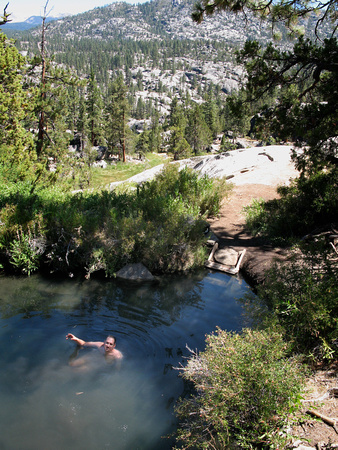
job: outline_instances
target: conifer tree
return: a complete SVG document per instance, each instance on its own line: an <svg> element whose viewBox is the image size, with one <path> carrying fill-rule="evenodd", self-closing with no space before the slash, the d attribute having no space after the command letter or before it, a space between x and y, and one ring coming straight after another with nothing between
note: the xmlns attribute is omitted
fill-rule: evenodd
<svg viewBox="0 0 338 450"><path fill-rule="evenodd" d="M212 137L215 138L220 131L219 111L216 102L214 95L209 91L206 96L205 101L203 105L203 109L204 113L205 121L209 128L212 134Z"/></svg>
<svg viewBox="0 0 338 450"><path fill-rule="evenodd" d="M122 76L120 73L111 83L108 90L108 98L106 110L105 133L108 146L108 151L112 153L118 151L119 155L121 155L124 163L126 160L126 146L127 122L129 111L129 105L127 97L127 89Z"/></svg>
<svg viewBox="0 0 338 450"><path fill-rule="evenodd" d="M139 136L138 141L136 145L135 149L138 154L140 159L146 155L149 151L149 134L150 134L148 130L144 130Z"/></svg>
<svg viewBox="0 0 338 450"><path fill-rule="evenodd" d="M184 109L182 104L180 104L178 98L175 96L172 100L170 108L169 119L169 126L172 127L177 127L181 129L182 133L186 132L185 131L185 128L187 124L187 119L185 115Z"/></svg>
<svg viewBox="0 0 338 450"><path fill-rule="evenodd" d="M204 118L204 117L201 105L196 105L191 109L189 110L188 119L188 123L186 131L186 137L188 142L191 146L193 151L196 155L201 152L205 151L207 147L211 144L212 140L212 134Z"/></svg>
<svg viewBox="0 0 338 450"><path fill-rule="evenodd" d="M5 35L0 32L0 165L3 164L9 168L15 164L17 170L16 175L20 178L25 176L30 164L35 159L35 153L32 147L33 142L31 133L26 130L25 123L32 114L31 101L32 92L23 89L23 73L25 61L13 44Z"/></svg>
<svg viewBox="0 0 338 450"><path fill-rule="evenodd" d="M92 68L89 78L87 88L87 98L86 103L87 115L87 119L89 130L89 138L92 146L100 145L103 140L103 102L100 90L99 89L93 69Z"/></svg>
<svg viewBox="0 0 338 450"><path fill-rule="evenodd" d="M181 128L175 126L170 128L171 133L169 143L169 152L173 154L175 160L183 159L184 158L188 158L191 154L191 148L189 144L185 138Z"/></svg>
<svg viewBox="0 0 338 450"><path fill-rule="evenodd" d="M80 136L81 144L81 149L83 150L85 146L85 141L89 131L88 122L88 118L85 98L84 96L84 92L82 88L80 88L79 94L78 116L77 115L76 125L76 129Z"/></svg>
<svg viewBox="0 0 338 450"><path fill-rule="evenodd" d="M152 152L157 152L157 153L161 151L162 142L162 138L161 133L162 128L159 123L159 113L157 109L155 109L155 111L152 116L151 121L149 139L149 150Z"/></svg>
<svg viewBox="0 0 338 450"><path fill-rule="evenodd" d="M9 4L8 2L7 4L4 8L3 15L0 16L0 26L1 26L7 23L8 22L10 22L9 15L10 17L10 13L7 13L7 9Z"/></svg>
<svg viewBox="0 0 338 450"><path fill-rule="evenodd" d="M137 101L135 114L135 118L139 120L143 119L145 116L145 105L143 99L142 101L142 97L139 97Z"/></svg>
<svg viewBox="0 0 338 450"><path fill-rule="evenodd" d="M31 124L32 128L37 129L37 138L36 147L37 157L41 160L45 160L45 158L53 158L55 163L61 163L64 159L67 153L69 140L70 136L67 132L67 114L69 101L68 96L68 86L79 84L78 78L69 71L59 66L47 55L46 46L46 32L48 25L46 24L48 1L47 1L44 8L44 14L42 20L41 39L39 48L41 52L32 59L29 75L30 75L30 81L36 89L36 101L34 107L35 111L36 121ZM38 76L37 71L40 72Z"/></svg>

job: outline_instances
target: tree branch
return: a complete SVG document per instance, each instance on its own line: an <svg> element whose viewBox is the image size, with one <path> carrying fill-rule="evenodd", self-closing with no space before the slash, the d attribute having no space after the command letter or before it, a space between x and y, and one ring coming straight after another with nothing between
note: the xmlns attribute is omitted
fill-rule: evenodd
<svg viewBox="0 0 338 450"><path fill-rule="evenodd" d="M0 26L6 24L6 23L12 21L9 18L9 16L12 14L8 13L7 12L7 8L9 4L8 2L4 9L3 14L0 18Z"/></svg>

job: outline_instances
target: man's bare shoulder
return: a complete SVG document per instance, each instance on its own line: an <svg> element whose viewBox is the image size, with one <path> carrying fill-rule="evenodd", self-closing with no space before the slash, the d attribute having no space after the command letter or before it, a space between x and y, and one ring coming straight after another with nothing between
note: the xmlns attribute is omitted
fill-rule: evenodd
<svg viewBox="0 0 338 450"><path fill-rule="evenodd" d="M114 349L114 351L108 354L106 354L106 357L110 359L115 360L119 359L119 360L123 358L123 354L119 351L120 350Z"/></svg>
<svg viewBox="0 0 338 450"><path fill-rule="evenodd" d="M123 357L123 355L120 351L115 349L114 353L114 357L117 359L122 359Z"/></svg>
<svg viewBox="0 0 338 450"><path fill-rule="evenodd" d="M117 350L118 355L118 359L122 359L123 358L123 354L119 351Z"/></svg>

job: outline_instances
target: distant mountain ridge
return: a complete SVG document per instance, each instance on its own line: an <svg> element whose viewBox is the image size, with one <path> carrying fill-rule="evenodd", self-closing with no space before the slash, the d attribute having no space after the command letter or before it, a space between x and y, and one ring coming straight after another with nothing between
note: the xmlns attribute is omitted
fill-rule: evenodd
<svg viewBox="0 0 338 450"><path fill-rule="evenodd" d="M14 22L16 23L9 22L4 26L3 27L3 31L9 30L24 31L41 25L42 23L42 18L39 16L31 16L23 22ZM48 17L47 19L46 17L46 22L51 22L59 19L55 17Z"/></svg>
<svg viewBox="0 0 338 450"><path fill-rule="evenodd" d="M123 72L135 104L132 108L141 110L136 116L142 117L145 105L154 105L163 113L167 113L173 96L183 97L188 94L195 102L202 102L210 88L217 97L224 97L241 86L246 78L244 68L236 63L235 51L248 39L254 39L264 43L271 40L271 29L269 24L261 21L252 15L246 15L245 19L241 14L223 13L207 18L199 25L193 22L191 16L195 0L153 0L145 3L135 5L119 2L96 8L87 12L53 21L49 24L46 36L48 52L55 56L55 61L73 69L82 77L87 77L92 69L101 88L105 93L114 72ZM30 57L38 52L38 44L41 38L41 28L20 32L12 32L10 36L16 38L16 44L22 53ZM282 38L278 45L290 46L286 30L281 28ZM311 19L302 22L308 35L314 28Z"/></svg>
<svg viewBox="0 0 338 450"><path fill-rule="evenodd" d="M220 40L235 44L243 43L247 38L258 38L265 39L271 36L270 29L266 24L262 24L253 17L249 17L246 23L240 16L224 13L205 20L202 24L198 25L191 20L191 13L195 0L155 0L146 3L134 5L123 2L117 2L103 7L99 7L87 12L61 19L53 23L49 32L61 34L66 39L78 38L109 39L119 38L135 40L186 39Z"/></svg>
<svg viewBox="0 0 338 450"><path fill-rule="evenodd" d="M271 29L269 24L261 21L251 14L243 15L224 12L205 19L201 24L195 24L190 17L196 0L153 0L149 2L134 5L123 2L116 2L106 6L96 8L90 11L55 21L50 28L52 32L60 34L66 39L79 38L103 39L104 40L117 38L137 40L180 39L199 40L220 40L232 45L238 45L249 39L264 41L271 38ZM311 19L301 21L307 35L313 31L313 25ZM286 40L286 31L281 29L283 36Z"/></svg>

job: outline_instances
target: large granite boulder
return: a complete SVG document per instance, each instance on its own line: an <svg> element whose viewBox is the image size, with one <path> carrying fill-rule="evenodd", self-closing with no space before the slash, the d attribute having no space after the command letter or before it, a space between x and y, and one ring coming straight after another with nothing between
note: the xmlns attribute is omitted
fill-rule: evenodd
<svg viewBox="0 0 338 450"><path fill-rule="evenodd" d="M155 279L155 278L147 268L141 263L137 263L135 264L129 264L125 266L116 273L116 277L119 278L128 280L141 281L151 281Z"/></svg>

